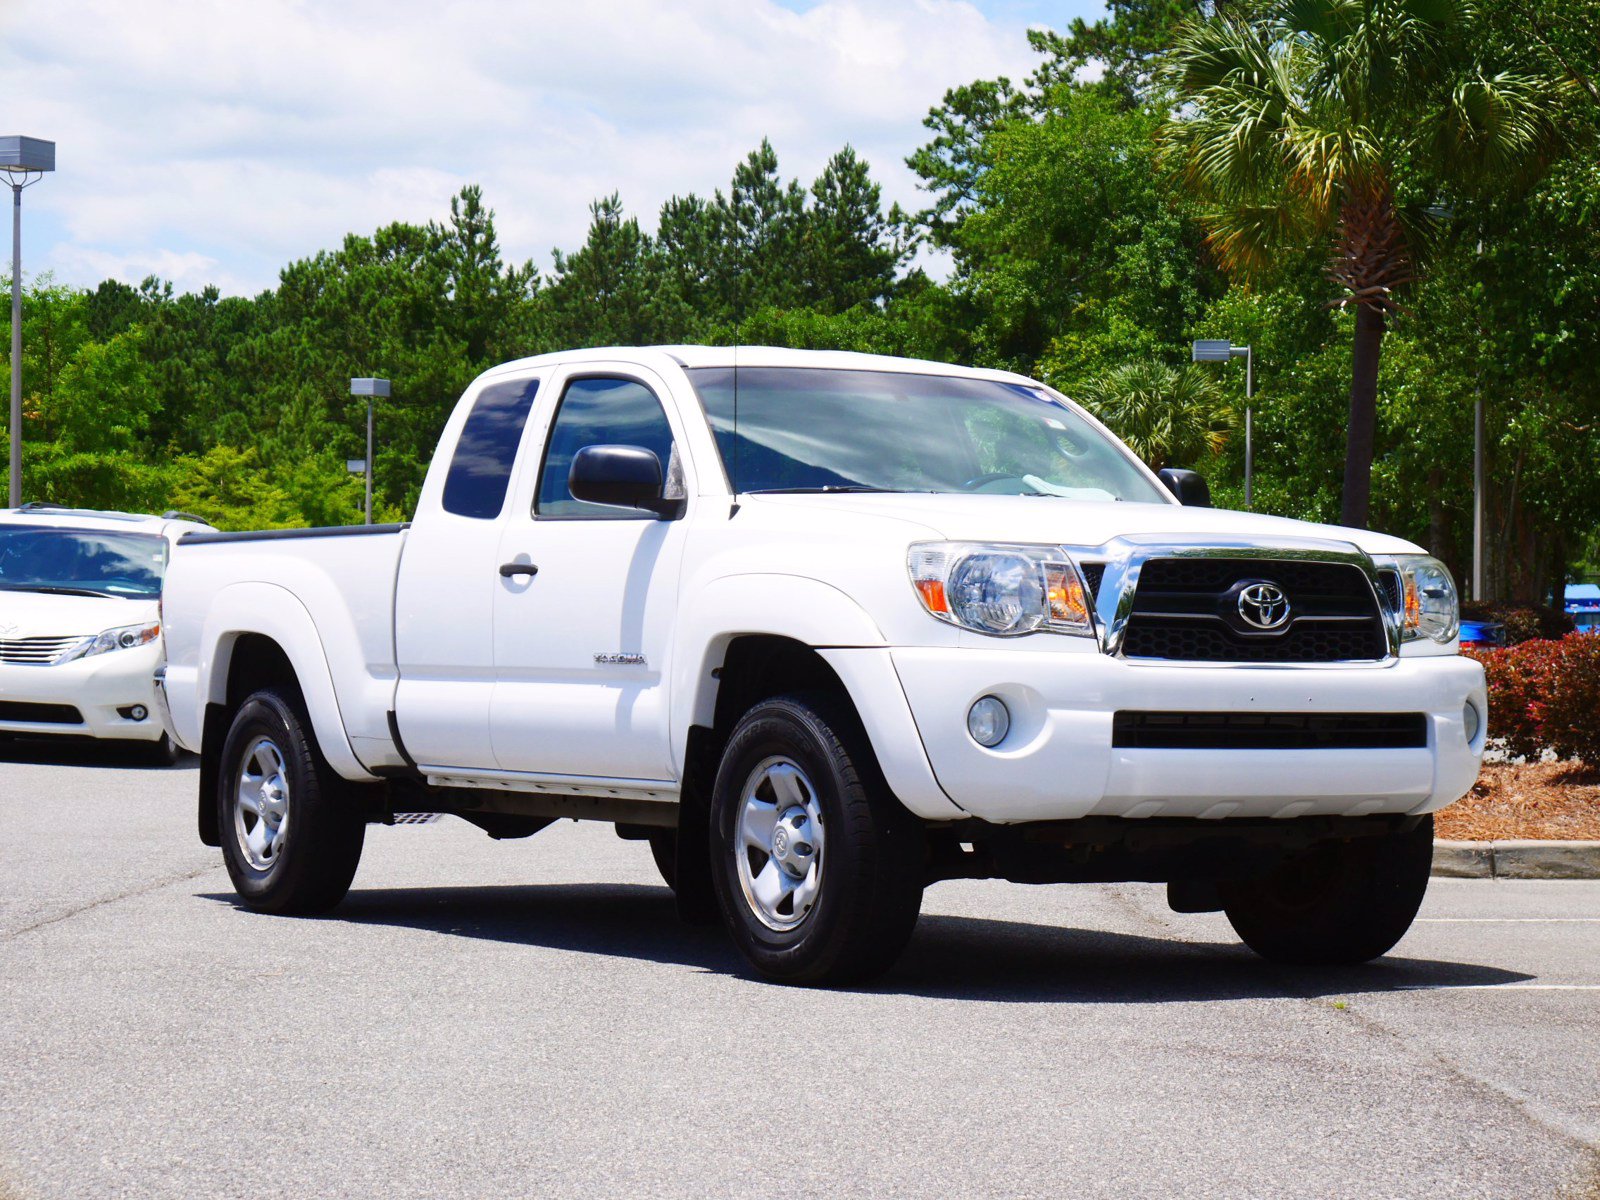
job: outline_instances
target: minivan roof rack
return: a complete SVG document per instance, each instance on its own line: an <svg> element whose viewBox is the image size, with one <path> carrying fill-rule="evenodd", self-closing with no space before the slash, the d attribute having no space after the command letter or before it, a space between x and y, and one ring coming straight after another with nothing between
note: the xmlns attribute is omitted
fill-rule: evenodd
<svg viewBox="0 0 1600 1200"><path fill-rule="evenodd" d="M58 513L66 515L135 522L150 519L146 516L118 511L86 509L46 501L28 501L13 511L21 513Z"/></svg>
<svg viewBox="0 0 1600 1200"><path fill-rule="evenodd" d="M198 515L174 509L162 512L162 520L182 520L204 525L210 528L215 528L213 523Z"/></svg>

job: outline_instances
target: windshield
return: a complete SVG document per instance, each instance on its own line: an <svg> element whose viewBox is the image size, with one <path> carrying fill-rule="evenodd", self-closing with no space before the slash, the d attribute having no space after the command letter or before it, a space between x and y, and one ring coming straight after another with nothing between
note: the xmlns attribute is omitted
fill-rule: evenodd
<svg viewBox="0 0 1600 1200"><path fill-rule="evenodd" d="M1166 502L1169 498L1137 468L1128 455L1084 418L1041 388L973 378L820 368L749 367L737 372L737 419L735 423L735 374L733 368L699 368L688 371L706 412L734 491L893 491L1057 496L1104 501Z"/></svg>
<svg viewBox="0 0 1600 1200"><path fill-rule="evenodd" d="M162 536L53 527L0 525L0 590L18 590L68 594L89 594L141 599L158 599L167 558L167 543Z"/></svg>

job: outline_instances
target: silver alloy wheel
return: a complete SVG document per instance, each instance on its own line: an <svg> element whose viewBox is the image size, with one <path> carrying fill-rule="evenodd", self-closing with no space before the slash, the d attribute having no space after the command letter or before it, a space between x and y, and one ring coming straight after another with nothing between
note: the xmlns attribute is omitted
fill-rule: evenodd
<svg viewBox="0 0 1600 1200"><path fill-rule="evenodd" d="M234 808L234 825L237 842L249 865L257 871L266 872L277 862L282 852L289 825L290 795L284 756L272 739L261 735L250 742L242 757L238 775Z"/></svg>
<svg viewBox="0 0 1600 1200"><path fill-rule="evenodd" d="M742 793L734 853L741 890L754 916L774 931L789 931L801 924L815 905L822 877L824 834L821 805L814 787L799 766L786 757L776 756L763 760L749 775Z"/></svg>

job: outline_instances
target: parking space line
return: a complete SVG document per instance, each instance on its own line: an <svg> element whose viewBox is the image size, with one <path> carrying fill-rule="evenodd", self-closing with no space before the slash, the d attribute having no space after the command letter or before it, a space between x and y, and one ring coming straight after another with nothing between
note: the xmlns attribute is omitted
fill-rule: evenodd
<svg viewBox="0 0 1600 1200"><path fill-rule="evenodd" d="M1418 917L1416 923L1583 923L1600 924L1600 917L1561 917L1539 918L1496 917L1480 918L1448 917Z"/></svg>
<svg viewBox="0 0 1600 1200"><path fill-rule="evenodd" d="M1600 991L1600 983L1592 984L1443 984L1404 986L1392 990L1399 991L1434 990L1443 991L1452 991L1475 990L1500 992L1505 991Z"/></svg>

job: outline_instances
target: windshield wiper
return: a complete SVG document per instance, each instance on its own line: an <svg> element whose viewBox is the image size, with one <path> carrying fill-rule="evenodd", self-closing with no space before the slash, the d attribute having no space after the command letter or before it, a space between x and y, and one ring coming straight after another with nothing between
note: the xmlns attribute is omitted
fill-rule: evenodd
<svg viewBox="0 0 1600 1200"><path fill-rule="evenodd" d="M107 598L121 598L118 593L85 588L51 585L22 585L0 584L0 590L37 592L52 594Z"/></svg>
<svg viewBox="0 0 1600 1200"><path fill-rule="evenodd" d="M819 486L752 489L744 493L752 495L767 494L814 494L837 493L879 493L902 494L912 490L862 485L823 485Z"/></svg>

